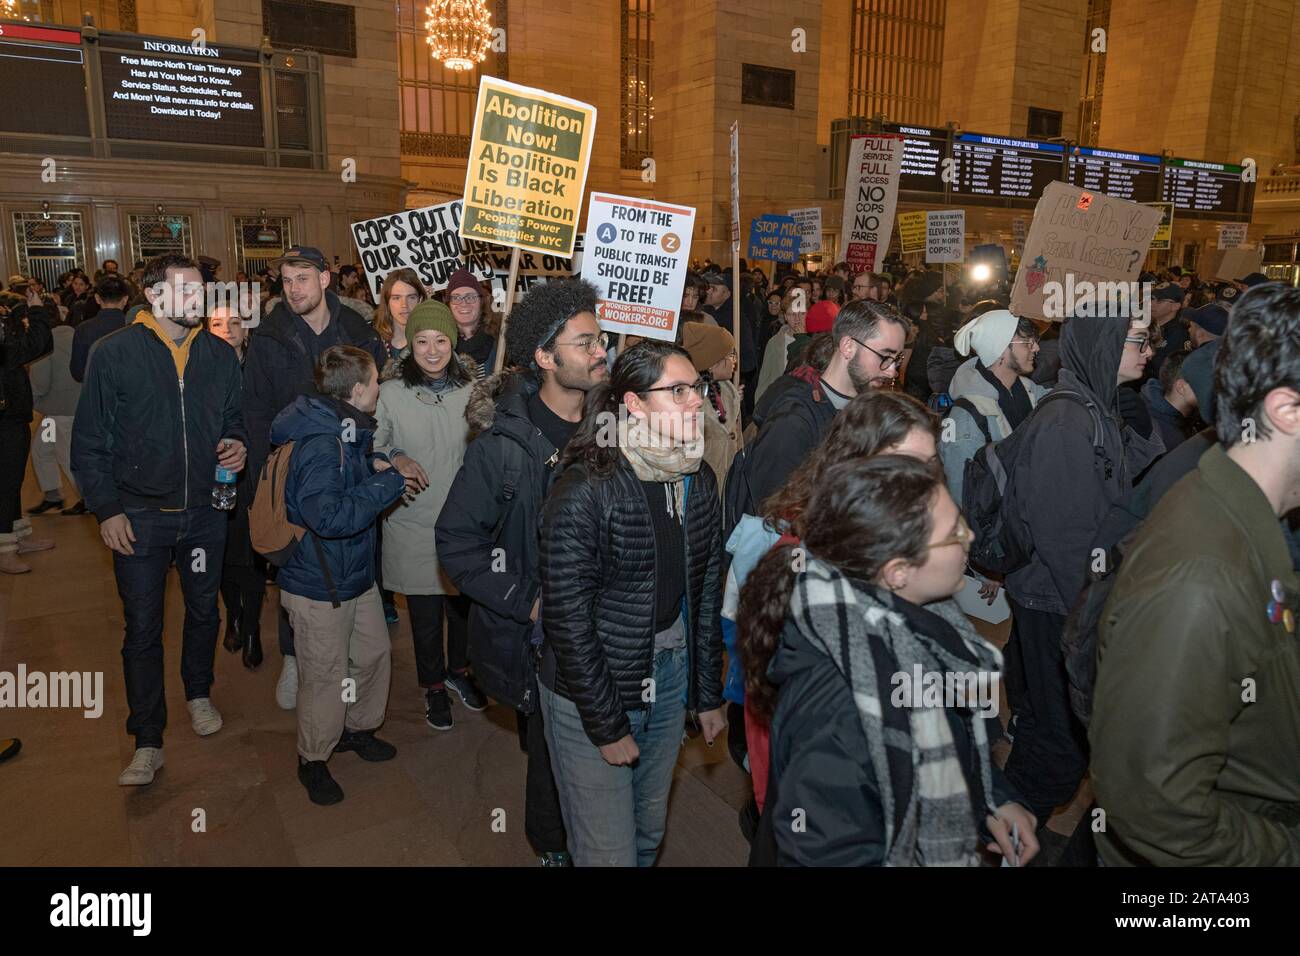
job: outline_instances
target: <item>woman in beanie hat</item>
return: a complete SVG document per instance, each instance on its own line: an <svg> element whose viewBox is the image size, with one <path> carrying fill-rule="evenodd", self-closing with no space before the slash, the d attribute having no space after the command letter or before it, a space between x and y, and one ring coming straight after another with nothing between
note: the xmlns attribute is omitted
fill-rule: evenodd
<svg viewBox="0 0 1300 956"><path fill-rule="evenodd" d="M737 360L734 338L726 329L697 322L684 325L683 344L701 378L709 387L708 396L702 414L705 459L716 475L725 478L734 457L743 443L739 414L741 394L734 382ZM723 482L719 477L719 493Z"/></svg>
<svg viewBox="0 0 1300 956"><path fill-rule="evenodd" d="M390 273L382 283L379 304L376 309L372 325L385 345L388 358L380 372L381 383L400 375L402 362L409 353L409 336L407 330L409 317L413 310L427 298L423 285L413 269L403 268Z"/></svg>
<svg viewBox="0 0 1300 956"><path fill-rule="evenodd" d="M435 526L451 484L460 467L469 436L465 413L473 379L457 356L458 326L446 304L428 299L413 309L405 326L410 349L400 365L399 376L382 384L376 412L375 450L386 453L397 467L407 458L417 466L419 492L399 502L384 518L382 556L384 585L407 596L419 683L426 694L426 720L434 729L448 730L453 726L448 688L455 690L469 709L482 710L487 703L468 669L468 600L460 594L440 567L435 548ZM447 622L447 649L443 648L444 615Z"/></svg>
<svg viewBox="0 0 1300 956"><path fill-rule="evenodd" d="M451 275L445 298L459 330L459 339L456 347L459 354L473 360L474 377L479 378L495 373L496 335L488 319L490 315L490 298L485 295L479 282L468 270L460 269Z"/></svg>

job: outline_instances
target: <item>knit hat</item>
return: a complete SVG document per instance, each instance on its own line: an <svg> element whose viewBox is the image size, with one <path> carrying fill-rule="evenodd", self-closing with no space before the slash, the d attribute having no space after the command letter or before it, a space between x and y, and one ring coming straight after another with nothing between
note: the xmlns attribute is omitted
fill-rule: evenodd
<svg viewBox="0 0 1300 956"><path fill-rule="evenodd" d="M834 321L840 308L837 304L828 300L822 300L813 305L806 314L805 321L805 332L812 334L832 331Z"/></svg>
<svg viewBox="0 0 1300 956"><path fill-rule="evenodd" d="M697 371L705 371L735 350L735 341L731 333L723 328L700 322L690 322L683 327L683 346L689 354Z"/></svg>
<svg viewBox="0 0 1300 956"><path fill-rule="evenodd" d="M406 326L407 342L412 342L421 331L437 331L447 335L454 349L458 340L458 327L449 308L444 303L429 299L420 303L411 311Z"/></svg>
<svg viewBox="0 0 1300 956"><path fill-rule="evenodd" d="M1009 310L998 309L986 312L962 326L954 336L954 346L961 355L969 355L972 347L985 367L990 367L999 359L1014 337L1019 321Z"/></svg>
<svg viewBox="0 0 1300 956"><path fill-rule="evenodd" d="M462 288L470 288L475 292L481 294L480 286L478 280L468 271L464 269L458 269L451 275L446 292L449 296L455 291Z"/></svg>

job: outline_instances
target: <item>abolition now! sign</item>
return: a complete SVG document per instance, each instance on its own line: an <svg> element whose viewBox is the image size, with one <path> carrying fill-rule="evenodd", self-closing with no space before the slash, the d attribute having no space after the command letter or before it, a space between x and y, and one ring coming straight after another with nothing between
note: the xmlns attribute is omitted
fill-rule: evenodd
<svg viewBox="0 0 1300 956"><path fill-rule="evenodd" d="M751 221L749 234L747 258L753 260L769 260L791 263L796 262L800 253L801 240L798 223L793 217L768 214L756 218Z"/></svg>
<svg viewBox="0 0 1300 956"><path fill-rule="evenodd" d="M452 273L461 268L505 291L512 251L508 247L461 238L458 233L464 207L460 199L446 203L403 211L351 224L351 232L373 296L378 300L382 283L388 274L402 268L411 268L427 288L434 291L446 288ZM580 265L574 261L582 254L583 236L579 233L573 257L529 252L522 254L516 286L519 293L547 276L571 276Z"/></svg>
<svg viewBox="0 0 1300 956"><path fill-rule="evenodd" d="M696 209L655 201L593 192L590 198L587 220L588 246L582 264L581 277L595 285L598 291L597 318L602 329L616 334L625 333L670 341L676 337L685 276L688 266Z"/></svg>
<svg viewBox="0 0 1300 956"><path fill-rule="evenodd" d="M1089 309L1104 297L1105 290L1097 288L1099 283L1124 283L1127 290L1134 290L1141 268L1161 219L1161 210L1059 182L1050 182L1037 204L1016 275L1009 308L1015 315L1058 321L1085 302Z"/></svg>
<svg viewBox="0 0 1300 956"><path fill-rule="evenodd" d="M896 207L898 187L904 148L904 135L881 133L852 137L846 176L842 224L841 259L848 262L854 272L875 271L888 250Z"/></svg>

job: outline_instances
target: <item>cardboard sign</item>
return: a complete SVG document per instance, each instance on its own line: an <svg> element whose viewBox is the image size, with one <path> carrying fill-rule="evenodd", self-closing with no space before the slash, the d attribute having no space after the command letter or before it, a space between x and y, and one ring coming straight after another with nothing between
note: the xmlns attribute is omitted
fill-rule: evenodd
<svg viewBox="0 0 1300 956"><path fill-rule="evenodd" d="M897 214L901 251L905 254L909 253L924 252L926 245L926 230L927 214L924 210Z"/></svg>
<svg viewBox="0 0 1300 956"><path fill-rule="evenodd" d="M1233 281L1243 278L1251 273L1261 271L1263 254L1261 249L1250 247L1225 249L1222 254L1222 258L1216 271L1215 279L1222 281Z"/></svg>
<svg viewBox="0 0 1300 956"><path fill-rule="evenodd" d="M840 258L848 263L854 272L875 271L887 254L895 212L904 145L903 134L875 133L852 137L845 184Z"/></svg>
<svg viewBox="0 0 1300 956"><path fill-rule="evenodd" d="M1218 248L1222 250L1234 249L1246 243L1248 226L1244 223L1224 223L1219 225L1218 238Z"/></svg>
<svg viewBox="0 0 1300 956"><path fill-rule="evenodd" d="M382 284L387 274L402 268L413 268L423 284L433 291L445 289L454 270L465 268L478 278L504 291L508 278L511 248L464 239L459 234L463 205L461 199L446 203L404 211L351 224L351 232L373 297L378 301ZM570 276L579 268L583 236L578 234L574 258L550 254L522 253L516 291L522 292L546 276Z"/></svg>
<svg viewBox="0 0 1300 956"><path fill-rule="evenodd" d="M821 252L822 212L820 207L811 207L803 209L790 210L788 215L794 219L798 225L800 241L799 248L801 254Z"/></svg>
<svg viewBox="0 0 1300 956"><path fill-rule="evenodd" d="M738 134L739 126L738 121L734 121L730 128L730 184L731 206L730 241L734 247L740 242L740 204L739 181Z"/></svg>
<svg viewBox="0 0 1300 956"><path fill-rule="evenodd" d="M926 212L926 233L925 262L930 263L959 263L964 261L965 209L933 211Z"/></svg>
<svg viewBox="0 0 1300 956"><path fill-rule="evenodd" d="M1174 213L1174 205L1171 201L1145 204L1161 210L1162 217L1150 247L1153 250L1168 250L1170 247L1172 231L1172 221Z"/></svg>
<svg viewBox="0 0 1300 956"><path fill-rule="evenodd" d="M797 223L792 217L768 214L757 218L751 221L748 246L747 258L752 260L763 259L791 263L797 261L800 251L800 237Z"/></svg>
<svg viewBox="0 0 1300 956"><path fill-rule="evenodd" d="M1010 311L1019 316L1059 321L1063 314L1048 314L1044 304L1050 294L1054 313L1063 305L1065 315L1073 311L1072 294L1101 282L1136 283L1160 218L1160 212L1149 206L1122 200L1059 182L1050 182L1037 203L1012 291Z"/></svg>
<svg viewBox="0 0 1300 956"><path fill-rule="evenodd" d="M464 213L459 227L462 238L513 246L544 254L573 255L596 121L595 106L484 75L480 83L464 192Z"/></svg>
<svg viewBox="0 0 1300 956"><path fill-rule="evenodd" d="M599 292L597 316L601 328L611 333L627 333L670 341L675 340L695 219L695 209L654 201L593 192L590 198L587 221L591 246L584 258L581 277L594 284Z"/></svg>

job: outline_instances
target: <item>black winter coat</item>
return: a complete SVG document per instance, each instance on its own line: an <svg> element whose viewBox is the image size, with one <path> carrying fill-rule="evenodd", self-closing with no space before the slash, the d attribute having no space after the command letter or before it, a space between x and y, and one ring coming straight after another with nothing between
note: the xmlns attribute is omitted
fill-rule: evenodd
<svg viewBox="0 0 1300 956"><path fill-rule="evenodd" d="M547 654L554 655L556 668L554 692L576 703L589 739L598 746L615 742L631 732L627 712L645 708L643 681L653 675L656 590L655 534L644 488L622 456L608 479L593 478L581 462L566 467L544 506L541 545L542 610ZM720 621L722 586L719 573L721 512L716 479L708 465L703 463L687 487L684 544L686 551L685 623L690 671L687 707L701 713L722 706L722 641Z"/></svg>
<svg viewBox="0 0 1300 956"><path fill-rule="evenodd" d="M820 385L816 387L801 382L783 391L765 414L758 434L747 453L746 469L754 506L760 509L765 500L784 485L788 478L820 443L834 418L836 410Z"/></svg>
<svg viewBox="0 0 1300 956"><path fill-rule="evenodd" d="M29 308L25 304L17 307L0 320L0 418L30 423L33 416L33 397L27 366L52 351L53 341L45 310L41 308ZM22 320L25 315L28 320L26 329Z"/></svg>

